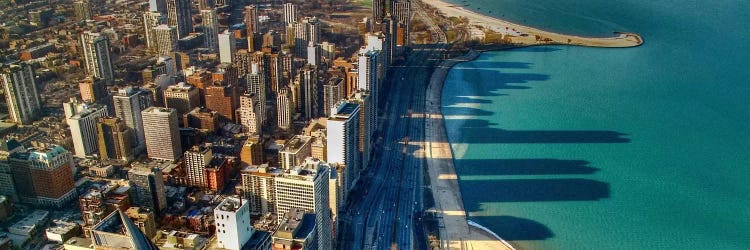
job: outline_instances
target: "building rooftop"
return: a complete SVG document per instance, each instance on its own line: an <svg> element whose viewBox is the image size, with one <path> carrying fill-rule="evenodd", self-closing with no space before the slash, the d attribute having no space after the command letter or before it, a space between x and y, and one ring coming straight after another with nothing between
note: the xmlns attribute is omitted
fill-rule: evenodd
<svg viewBox="0 0 750 250"><path fill-rule="evenodd" d="M248 200L241 200L237 198L231 197L226 197L215 209L219 211L232 212L236 211L243 205L247 204Z"/></svg>
<svg viewBox="0 0 750 250"><path fill-rule="evenodd" d="M312 137L308 136L296 135L295 136L288 140L284 145L280 151L287 152L297 153L304 145L309 143Z"/></svg>

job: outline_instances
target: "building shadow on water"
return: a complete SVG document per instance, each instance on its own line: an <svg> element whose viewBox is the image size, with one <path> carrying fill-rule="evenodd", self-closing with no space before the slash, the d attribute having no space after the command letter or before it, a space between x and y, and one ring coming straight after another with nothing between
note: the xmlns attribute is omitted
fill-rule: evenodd
<svg viewBox="0 0 750 250"><path fill-rule="evenodd" d="M457 172L462 176L487 175L561 175L584 174L592 174L600 170L599 169L588 166L589 162L582 160L539 159L456 159L454 164L458 167Z"/></svg>
<svg viewBox="0 0 750 250"><path fill-rule="evenodd" d="M470 199L471 203L465 204L467 211L481 211L481 203L516 202L541 202L564 201L595 201L610 197L610 191L609 184L604 182L582 178L568 178L556 179L507 179L473 180L460 179L461 189L465 188L469 191L477 191L478 193L466 195L468 196L477 196ZM487 191L492 191L491 195L486 194Z"/></svg>
<svg viewBox="0 0 750 250"><path fill-rule="evenodd" d="M515 241L532 240L544 240L554 237L553 232L548 227L541 223L533 220L511 216L481 216L469 218L472 220L488 228L500 236L505 240Z"/></svg>
<svg viewBox="0 0 750 250"><path fill-rule="evenodd" d="M449 135L458 132L461 136L452 137L452 143L546 143L556 144L554 143L628 143L632 141L628 138L626 138L627 134L614 131L604 130L508 130L491 127L497 125L486 120L476 119L450 119L450 113L446 114L446 128ZM457 111L453 111L456 115L463 114L468 114ZM488 110L482 114L492 114Z"/></svg>

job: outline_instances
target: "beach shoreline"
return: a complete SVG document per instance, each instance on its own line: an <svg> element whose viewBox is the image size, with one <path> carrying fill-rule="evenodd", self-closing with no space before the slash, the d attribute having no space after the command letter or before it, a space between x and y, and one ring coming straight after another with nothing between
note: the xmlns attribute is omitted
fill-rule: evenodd
<svg viewBox="0 0 750 250"><path fill-rule="evenodd" d="M477 13L460 6L438 0L421 0L422 3L431 7L437 10L445 17L463 17L467 19L470 25L469 40L473 39L477 39L481 40L484 36L484 32L476 30L476 26L503 34L510 34L512 42L517 47L544 45L565 45L595 47L618 48L636 47L644 44L644 39L639 35L634 33L626 32L612 31L617 36L607 37L589 37L573 35L569 35L543 30L519 24L493 17Z"/></svg>

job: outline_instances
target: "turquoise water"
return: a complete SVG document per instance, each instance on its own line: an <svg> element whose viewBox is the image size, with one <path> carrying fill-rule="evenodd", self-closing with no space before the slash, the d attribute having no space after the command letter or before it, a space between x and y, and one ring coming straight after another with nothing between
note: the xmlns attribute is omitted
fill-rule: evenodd
<svg viewBox="0 0 750 250"><path fill-rule="evenodd" d="M582 35L606 35L614 31L633 31L644 36L646 43L639 48L611 49L553 46L484 53L477 60L457 65L449 74L443 93L443 108L465 206L471 218L509 240L517 241L524 247L538 249L750 249L750 62L750 1L636 1L470 0L471 6L482 6L481 12L551 30Z"/></svg>

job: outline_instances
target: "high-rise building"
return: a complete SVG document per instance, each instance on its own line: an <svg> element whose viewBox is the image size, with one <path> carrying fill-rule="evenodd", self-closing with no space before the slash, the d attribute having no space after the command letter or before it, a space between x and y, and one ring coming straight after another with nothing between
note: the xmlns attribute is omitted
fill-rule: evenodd
<svg viewBox="0 0 750 250"><path fill-rule="evenodd" d="M188 182L190 185L198 187L207 187L207 180L205 171L207 167L213 158L212 151L210 147L200 146L194 146L190 149L184 153L184 164L187 176Z"/></svg>
<svg viewBox="0 0 750 250"><path fill-rule="evenodd" d="M233 56L236 51L236 43L234 35L226 29L223 33L218 34L218 38L219 56L221 63L233 63Z"/></svg>
<svg viewBox="0 0 750 250"><path fill-rule="evenodd" d="M149 11L153 12L157 12L165 14L167 11L167 1L165 0L149 0Z"/></svg>
<svg viewBox="0 0 750 250"><path fill-rule="evenodd" d="M331 167L324 163L316 159L308 158L302 165L286 171L275 179L276 183L275 187L276 193L276 213L280 224L283 220L283 215L295 208L299 208L313 211L316 215L317 249L332 249L332 218L329 200L330 198L329 187Z"/></svg>
<svg viewBox="0 0 750 250"><path fill-rule="evenodd" d="M124 120L118 117L102 117L98 119L97 125L97 135L100 159L105 160L117 160L128 161L133 159L132 146L133 131L125 124Z"/></svg>
<svg viewBox="0 0 750 250"><path fill-rule="evenodd" d="M179 83L168 87L164 92L165 103L167 108L172 108L176 110L179 117L183 117L182 116L200 105L200 95L199 91L195 86L181 82Z"/></svg>
<svg viewBox="0 0 750 250"><path fill-rule="evenodd" d="M25 124L31 124L41 111L41 102L35 81L35 76L34 71L31 65L22 63L8 66L2 69L1 78L9 114L12 121L16 123Z"/></svg>
<svg viewBox="0 0 750 250"><path fill-rule="evenodd" d="M346 97L344 92L345 88L344 79L337 77L332 77L323 87L323 112L326 117L332 115L331 110L333 108L342 100Z"/></svg>
<svg viewBox="0 0 750 250"><path fill-rule="evenodd" d="M154 28L161 25L166 25L167 22L166 17L162 13L158 12L149 11L144 13L143 16L144 28L144 32L146 40L146 44L147 48L154 49L158 48L158 42L156 34Z"/></svg>
<svg viewBox="0 0 750 250"><path fill-rule="evenodd" d="M178 39L188 35L193 30L191 12L191 4L190 0L166 0L167 13L168 25L177 27Z"/></svg>
<svg viewBox="0 0 750 250"><path fill-rule="evenodd" d="M124 212L127 217L130 218L140 231L144 233L147 238L152 239L157 234L156 220L154 212L147 208L143 207L131 207L124 211Z"/></svg>
<svg viewBox="0 0 750 250"><path fill-rule="evenodd" d="M102 78L109 85L114 84L114 73L110 56L109 47L109 41L107 37L99 33L87 32L81 33L81 41L83 54L84 56L86 72L91 76Z"/></svg>
<svg viewBox="0 0 750 250"><path fill-rule="evenodd" d="M92 19L93 14L92 16L91 3L87 0L79 0L74 2L74 8L76 20L81 21L88 20Z"/></svg>
<svg viewBox="0 0 750 250"><path fill-rule="evenodd" d="M8 140L0 140L0 194L9 198L14 202L20 201L14 180L13 172L9 163L9 155L26 151L24 147L14 139Z"/></svg>
<svg viewBox="0 0 750 250"><path fill-rule="evenodd" d="M260 32L260 30L258 26L258 10L257 6L253 5L249 5L245 7L243 12L244 16L244 24L245 22L247 36L249 37L253 34Z"/></svg>
<svg viewBox="0 0 750 250"><path fill-rule="evenodd" d="M150 107L142 112L144 131L146 138L146 145L148 157L152 159L174 161L181 157L181 142L179 134L178 121L177 113L175 109L168 108Z"/></svg>
<svg viewBox="0 0 750 250"><path fill-rule="evenodd" d="M115 116L120 118L125 122L126 126L133 131L133 138L131 142L136 149L133 153L140 153L145 146L145 139L142 115L142 111L153 105L153 100L149 92L135 87L128 87L119 90L113 97Z"/></svg>
<svg viewBox="0 0 750 250"><path fill-rule="evenodd" d="M163 181L162 172L159 168L151 167L147 167L147 164L136 162L132 164L132 168L128 172L128 178L131 189L131 201L134 206L144 207L154 210L158 215L167 207L166 195L166 190Z"/></svg>
<svg viewBox="0 0 750 250"><path fill-rule="evenodd" d="M332 116L330 116L327 122L327 158L328 162L344 166L346 170L342 178L347 181L344 185L344 192L348 192L354 186L359 175L360 162L359 161L359 146L360 126L359 122L360 116L360 104L349 102L341 102L335 109Z"/></svg>
<svg viewBox="0 0 750 250"><path fill-rule="evenodd" d="M376 50L361 50L359 54L357 89L368 91L373 105L374 111L377 115L377 110L379 99L379 90L380 86L379 67L378 63L379 61L380 51Z"/></svg>
<svg viewBox="0 0 750 250"><path fill-rule="evenodd" d="M374 113L374 107L372 106L371 99L367 91L359 90L351 95L350 101L358 103L360 106L360 116L359 125L360 129L359 142L359 149L362 159L361 169L367 169L368 167L374 133L377 127L377 114Z"/></svg>
<svg viewBox="0 0 750 250"><path fill-rule="evenodd" d="M307 51L307 62L312 65L316 65L316 66L321 64L321 50L320 46L311 42L311 43L308 44Z"/></svg>
<svg viewBox="0 0 750 250"><path fill-rule="evenodd" d="M9 156L9 160L18 194L22 203L27 203L38 206L60 208L68 202L76 198L76 192L73 177L73 171L74 165L72 155L60 145L44 145L44 147L31 149L27 152L14 153Z"/></svg>
<svg viewBox="0 0 750 250"><path fill-rule="evenodd" d="M107 92L106 83L102 79L98 78L91 77L87 77L79 83L79 88L81 96L82 101L87 103L96 102L100 102L108 97L109 93Z"/></svg>
<svg viewBox="0 0 750 250"><path fill-rule="evenodd" d="M282 169L290 169L303 163L306 158L311 156L311 136L295 135L285 143L283 147L279 151L279 159L280 165Z"/></svg>
<svg viewBox="0 0 750 250"><path fill-rule="evenodd" d="M75 98L71 98L70 102L65 102L64 105L66 120L70 130L74 148L75 156L83 158L91 154L98 153L97 120L101 117L107 116L107 107L99 104L89 104L81 103Z"/></svg>
<svg viewBox="0 0 750 250"><path fill-rule="evenodd" d="M247 200L230 197L226 197L214 210L214 218L216 229L217 246L220 248L229 249L241 249L249 240L254 232L251 222L249 204Z"/></svg>
<svg viewBox="0 0 750 250"><path fill-rule="evenodd" d="M288 87L284 87L279 90L277 94L277 104L276 102L277 110L277 126L281 129L286 130L290 128L291 126L294 113L294 106L291 95L291 91Z"/></svg>
<svg viewBox="0 0 750 250"><path fill-rule="evenodd" d="M153 33L155 38L156 44L156 53L159 55L168 55L177 50L178 42L178 32L175 26L170 26L163 24L157 26L153 28Z"/></svg>
<svg viewBox="0 0 750 250"><path fill-rule="evenodd" d="M220 84L215 84L205 88L205 107L211 110L216 111L227 120L231 121L235 121L235 113L239 105L237 86L230 84L226 85Z"/></svg>
<svg viewBox="0 0 750 250"><path fill-rule="evenodd" d="M267 163L260 165L253 165L245 166L241 171L241 184L239 187L242 193L250 202L250 212L254 215L262 215L271 213L275 213L276 191L276 185L275 178L281 174L281 170L274 168L270 168Z"/></svg>
<svg viewBox="0 0 750 250"><path fill-rule="evenodd" d="M258 95L247 93L240 96L239 117L240 123L243 127L244 131L251 134L260 134L262 125L261 126L260 111L260 105L257 96Z"/></svg>
<svg viewBox="0 0 750 250"><path fill-rule="evenodd" d="M286 3L283 5L284 9L284 21L286 26L288 26L296 22L297 22L297 7L295 4L291 3Z"/></svg>
<svg viewBox="0 0 750 250"><path fill-rule="evenodd" d="M243 165L258 165L262 164L265 160L263 154L264 147L261 141L260 136L254 135L256 136L250 136L244 143L242 149L240 153L240 159Z"/></svg>
<svg viewBox="0 0 750 250"><path fill-rule="evenodd" d="M396 0L390 4L392 4L393 14L395 18L395 21L403 27L404 36L404 40L405 44L403 45L408 45L409 39L409 32L411 24L411 0Z"/></svg>
<svg viewBox="0 0 750 250"><path fill-rule="evenodd" d="M372 12L371 17L373 21L373 22L378 23L382 22L382 20L385 16L385 7L386 0L372 0Z"/></svg>
<svg viewBox="0 0 750 250"><path fill-rule="evenodd" d="M303 117L307 119L316 118L319 113L319 101L318 86L317 67L309 64L307 64L301 69L300 69L296 79L299 83L295 83L299 86L299 98L300 96L298 107L301 103Z"/></svg>
<svg viewBox="0 0 750 250"><path fill-rule="evenodd" d="M319 20L315 17L306 17L300 21L302 22L296 22L294 25L294 40L295 56L301 58L305 58L307 55L307 47L310 43L315 44L319 44L321 37L321 24Z"/></svg>
<svg viewBox="0 0 750 250"><path fill-rule="evenodd" d="M265 74L260 71L257 63L253 63L251 67L251 72L247 76L247 93L254 94L257 98L257 102L258 106L256 115L258 115L260 124L265 124L266 108L266 94L267 92L266 85L267 87Z"/></svg>
<svg viewBox="0 0 750 250"><path fill-rule="evenodd" d="M218 51L218 21L217 14L215 9L201 9L200 12L204 34L205 40L205 47L213 51Z"/></svg>

